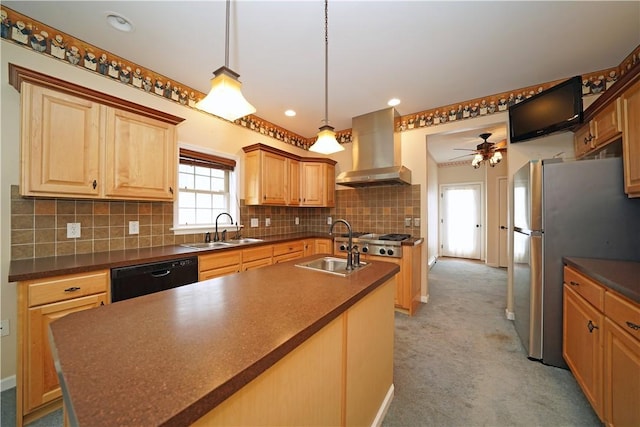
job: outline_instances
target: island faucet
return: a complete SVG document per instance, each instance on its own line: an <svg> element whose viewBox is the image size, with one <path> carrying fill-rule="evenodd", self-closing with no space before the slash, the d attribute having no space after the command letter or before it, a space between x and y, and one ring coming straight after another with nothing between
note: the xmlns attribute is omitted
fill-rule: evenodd
<svg viewBox="0 0 640 427"><path fill-rule="evenodd" d="M230 214L226 213L227 212L223 212L219 214L218 214L215 221L215 229L213 241L216 242L220 241L220 237L218 231L218 220L220 216L224 215L228 216L231 222L232 225L233 223L233 219ZM226 238L226 232L223 236Z"/></svg>
<svg viewBox="0 0 640 427"><path fill-rule="evenodd" d="M332 234L334 226L338 223L343 223L347 227L348 231L348 244L346 249L347 251L347 263L346 270L348 271L353 270L353 251L352 253L353 248L352 239L353 235L351 226L346 220L342 219L336 219L332 224L330 228L329 234Z"/></svg>

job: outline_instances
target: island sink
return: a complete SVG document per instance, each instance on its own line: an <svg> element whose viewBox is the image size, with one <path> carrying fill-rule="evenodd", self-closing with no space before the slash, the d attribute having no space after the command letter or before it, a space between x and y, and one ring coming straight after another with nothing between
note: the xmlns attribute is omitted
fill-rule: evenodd
<svg viewBox="0 0 640 427"><path fill-rule="evenodd" d="M360 262L359 268L354 266L353 270L347 270L347 260L342 258L328 257L323 257L317 259L297 264L295 266L342 276L344 277L363 268L367 267L370 264L365 262Z"/></svg>

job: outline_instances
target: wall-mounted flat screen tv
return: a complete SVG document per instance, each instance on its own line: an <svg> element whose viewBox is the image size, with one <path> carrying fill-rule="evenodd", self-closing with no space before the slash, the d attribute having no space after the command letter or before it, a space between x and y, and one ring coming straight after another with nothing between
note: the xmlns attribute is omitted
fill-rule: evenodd
<svg viewBox="0 0 640 427"><path fill-rule="evenodd" d="M569 128L582 122L583 117L582 96L582 84L580 76L576 76L544 91L509 107L510 142L515 143L533 139Z"/></svg>

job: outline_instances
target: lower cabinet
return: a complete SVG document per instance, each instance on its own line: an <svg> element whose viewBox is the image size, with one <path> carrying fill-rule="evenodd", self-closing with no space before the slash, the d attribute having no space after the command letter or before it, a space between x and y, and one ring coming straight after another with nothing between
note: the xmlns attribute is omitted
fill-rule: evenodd
<svg viewBox="0 0 640 427"><path fill-rule="evenodd" d="M234 250L232 251L226 251L216 252L204 255L198 256L199 280L200 281L206 280L234 273L240 272L242 263L242 250Z"/></svg>
<svg viewBox="0 0 640 427"><path fill-rule="evenodd" d="M102 270L93 272L83 273L27 281L18 283L18 360L16 406L16 426L22 426L62 406L62 395L53 361L49 338L49 323L71 313L94 308L109 303L110 270Z"/></svg>
<svg viewBox="0 0 640 427"><path fill-rule="evenodd" d="M315 239L314 246L315 254L333 254L333 241L332 239L324 238L317 238L319 239Z"/></svg>
<svg viewBox="0 0 640 427"><path fill-rule="evenodd" d="M275 264L304 257L305 253L304 251L305 241L303 240L299 240L297 241L293 241L276 244L273 245L273 263Z"/></svg>
<svg viewBox="0 0 640 427"><path fill-rule="evenodd" d="M576 379L600 419L608 426L640 426L640 306L578 272L570 267L565 267L564 274L563 355Z"/></svg>
<svg viewBox="0 0 640 427"><path fill-rule="evenodd" d="M271 245L266 246L260 246L253 248L246 249L242 250L242 271L246 271L251 269L260 268L265 266L272 265L273 261L272 259L273 249Z"/></svg>

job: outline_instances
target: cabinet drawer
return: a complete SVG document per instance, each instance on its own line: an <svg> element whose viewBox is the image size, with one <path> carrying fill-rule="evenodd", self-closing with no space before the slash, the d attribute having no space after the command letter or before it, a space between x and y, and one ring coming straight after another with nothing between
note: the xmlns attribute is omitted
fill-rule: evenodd
<svg viewBox="0 0 640 427"><path fill-rule="evenodd" d="M80 273L44 279L33 280L24 282L28 289L28 305L29 307L91 295L108 291L109 286L110 274L109 270L102 270L98 271L85 273Z"/></svg>
<svg viewBox="0 0 640 427"><path fill-rule="evenodd" d="M605 295L604 306L605 316L611 319L619 326L630 334L640 340L640 307L608 290Z"/></svg>
<svg viewBox="0 0 640 427"><path fill-rule="evenodd" d="M267 258L259 259L242 263L242 271L247 271L252 269L261 268L267 266L272 265L272 258L271 257Z"/></svg>
<svg viewBox="0 0 640 427"><path fill-rule="evenodd" d="M285 253L278 256L274 256L273 259L273 264L281 263L284 262L296 259L301 258L305 255L303 251L297 251L295 252Z"/></svg>
<svg viewBox="0 0 640 427"><path fill-rule="evenodd" d="M275 257L280 255L287 254L293 252L304 252L304 241L294 241L278 244L273 245L273 256Z"/></svg>
<svg viewBox="0 0 640 427"><path fill-rule="evenodd" d="M574 270L565 266L564 269L564 282L572 289L588 301L592 305L601 312L604 311L604 300L605 288Z"/></svg>
<svg viewBox="0 0 640 427"><path fill-rule="evenodd" d="M242 259L243 263L251 261L263 259L267 258L271 258L273 253L273 247L269 245L270 246L261 246L253 248L245 249L242 252Z"/></svg>
<svg viewBox="0 0 640 427"><path fill-rule="evenodd" d="M241 264L241 251L230 251L226 252L221 252L207 255L199 256L199 268L200 272L208 270L237 265Z"/></svg>

